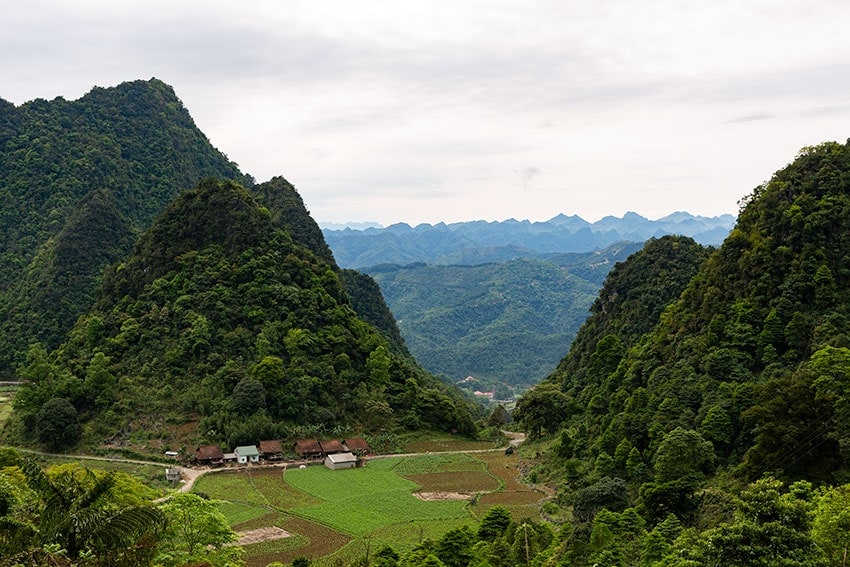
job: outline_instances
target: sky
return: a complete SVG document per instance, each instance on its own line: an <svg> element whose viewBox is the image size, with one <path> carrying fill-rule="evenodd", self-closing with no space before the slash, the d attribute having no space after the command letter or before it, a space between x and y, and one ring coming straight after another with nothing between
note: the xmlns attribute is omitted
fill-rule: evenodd
<svg viewBox="0 0 850 567"><path fill-rule="evenodd" d="M18 105L36 98L78 99L94 86L109 87L125 81L155 77L171 85L210 142L260 182L281 174L294 184L317 222L375 221L382 224L517 219L546 220L561 213L593 220L632 211L654 219L679 210L707 216L738 212L738 203L807 146L850 138L850 3L845 0L418 0L243 0L0 0L0 97Z"/></svg>

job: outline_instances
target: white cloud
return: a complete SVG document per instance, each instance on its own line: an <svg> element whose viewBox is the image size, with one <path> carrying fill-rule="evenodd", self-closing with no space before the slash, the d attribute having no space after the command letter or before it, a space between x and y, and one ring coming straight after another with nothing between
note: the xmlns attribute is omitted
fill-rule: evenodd
<svg viewBox="0 0 850 567"><path fill-rule="evenodd" d="M213 143L260 180L282 173L297 185L314 216L320 220L423 221L520 218L547 219L561 212L593 218L633 210L652 217L683 209L702 214L736 212L736 202L791 159L801 146L848 137L850 48L841 26L850 19L850 5L842 1L692 0L558 0L510 1L384 0L301 2L197 0L135 2L26 0L4 10L4 34L0 34L2 97L18 103L37 97L79 97L91 88L155 75L172 85Z"/></svg>

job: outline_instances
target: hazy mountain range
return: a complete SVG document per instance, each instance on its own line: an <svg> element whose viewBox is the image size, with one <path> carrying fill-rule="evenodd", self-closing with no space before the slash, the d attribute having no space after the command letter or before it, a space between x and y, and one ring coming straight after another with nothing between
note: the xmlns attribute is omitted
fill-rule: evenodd
<svg viewBox="0 0 850 567"><path fill-rule="evenodd" d="M476 221L454 223L422 224L413 227L403 222L386 227L353 228L363 224L346 226L322 224L325 238L340 266L348 267L366 267L384 263L407 264L414 262L423 262L436 265L471 265L509 260L522 257L543 258L550 253L587 252L601 249L619 242L640 242L670 234L689 236L700 244L718 246L734 225L735 217L730 214L713 217L696 216L686 212L676 212L656 220L651 220L632 211L622 217L608 216L591 223L578 216L560 214L545 222L532 222L528 220Z"/></svg>

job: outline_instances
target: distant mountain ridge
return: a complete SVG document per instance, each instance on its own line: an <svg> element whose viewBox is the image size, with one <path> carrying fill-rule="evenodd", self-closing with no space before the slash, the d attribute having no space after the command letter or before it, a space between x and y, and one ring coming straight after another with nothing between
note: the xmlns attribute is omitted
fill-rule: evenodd
<svg viewBox="0 0 850 567"><path fill-rule="evenodd" d="M535 221L510 219L503 221L473 221L454 223L421 224L414 227L404 223L397 223L384 228L346 229L322 228L325 238L341 267L366 267L384 263L409 264L417 261L438 265L474 265L487 262L504 261L522 257L540 257L544 254L594 251L621 242L640 242L667 235L689 236L700 244L715 246L720 245L734 225L735 217L729 214L712 217L699 216L680 211L653 221L634 212L627 212L623 217L607 216L592 223L576 215L568 216L562 213L547 221Z"/></svg>

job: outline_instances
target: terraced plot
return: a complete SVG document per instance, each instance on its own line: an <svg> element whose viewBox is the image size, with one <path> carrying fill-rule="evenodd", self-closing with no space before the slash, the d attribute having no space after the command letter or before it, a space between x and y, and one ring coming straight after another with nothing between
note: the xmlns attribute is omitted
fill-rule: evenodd
<svg viewBox="0 0 850 567"><path fill-rule="evenodd" d="M372 459L362 468L334 471L321 466L287 469L279 467L266 469L248 468L208 475L200 479L193 489L223 501L222 509L237 532L272 526L288 531L291 537L245 545L248 566L263 566L272 561L291 562L295 557L306 556L319 565L349 563L387 543L402 553L426 538L436 539L448 530L464 525L472 525L495 503L505 504L519 517L534 516L541 495L516 482L515 458L494 452L470 454L440 454ZM413 496L417 493L461 493L470 497L459 500L424 501Z"/></svg>

